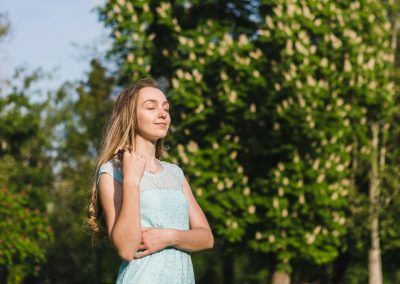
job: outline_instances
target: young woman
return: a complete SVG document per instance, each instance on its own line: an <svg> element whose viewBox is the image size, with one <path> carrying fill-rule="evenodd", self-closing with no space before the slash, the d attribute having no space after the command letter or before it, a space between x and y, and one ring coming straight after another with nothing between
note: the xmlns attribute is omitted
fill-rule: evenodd
<svg viewBox="0 0 400 284"><path fill-rule="evenodd" d="M170 125L169 104L164 94L155 81L151 79L141 79L133 86L123 91L116 101L104 135L94 178L89 198L88 213L88 222L96 240L105 237L113 245L122 259L116 283L195 283L194 274L190 253L212 248L214 241L212 232L205 216L195 199L181 168L175 164L160 160L163 150L163 142Z"/></svg>

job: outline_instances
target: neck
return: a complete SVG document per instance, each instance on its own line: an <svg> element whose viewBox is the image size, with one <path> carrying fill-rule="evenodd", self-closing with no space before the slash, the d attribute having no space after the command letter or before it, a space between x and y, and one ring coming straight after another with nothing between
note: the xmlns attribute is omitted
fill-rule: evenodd
<svg viewBox="0 0 400 284"><path fill-rule="evenodd" d="M148 140L137 134L135 138L136 148L135 152L144 156L146 161L146 170L150 171L154 171L154 169L157 169L158 165L157 160L155 156L156 146L156 141L153 142Z"/></svg>

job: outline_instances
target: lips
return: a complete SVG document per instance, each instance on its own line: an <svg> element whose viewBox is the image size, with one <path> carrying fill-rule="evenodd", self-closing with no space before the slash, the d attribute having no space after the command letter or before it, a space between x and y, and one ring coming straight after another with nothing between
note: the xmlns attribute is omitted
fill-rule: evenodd
<svg viewBox="0 0 400 284"><path fill-rule="evenodd" d="M154 123L157 125L166 127L166 123Z"/></svg>

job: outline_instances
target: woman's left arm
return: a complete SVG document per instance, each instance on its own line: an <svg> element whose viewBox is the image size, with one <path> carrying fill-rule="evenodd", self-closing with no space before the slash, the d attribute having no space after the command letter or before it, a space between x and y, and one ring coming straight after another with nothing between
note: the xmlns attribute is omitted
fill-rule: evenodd
<svg viewBox="0 0 400 284"><path fill-rule="evenodd" d="M184 250L188 252L194 252L213 248L214 242L214 238L210 228L209 224L205 215L201 208L198 204L194 197L190 186L186 178L183 176L183 187L184 193L189 204L189 216L190 230L179 230L173 229L172 234L171 245L179 249Z"/></svg>
<svg viewBox="0 0 400 284"><path fill-rule="evenodd" d="M135 255L135 258L142 258L148 255L161 250L167 247L174 247L189 252L194 252L213 248L214 242L214 238L205 215L195 199L189 184L185 177L183 177L183 188L185 196L189 204L189 218L190 230L181 230L170 228L160 228L146 227L142 228L142 240L138 250L143 251L140 253Z"/></svg>

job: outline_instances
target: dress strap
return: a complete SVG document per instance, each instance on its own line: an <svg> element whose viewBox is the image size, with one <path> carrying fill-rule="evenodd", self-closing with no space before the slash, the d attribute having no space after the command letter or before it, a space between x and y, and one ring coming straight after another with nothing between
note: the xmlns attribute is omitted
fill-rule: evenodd
<svg viewBox="0 0 400 284"><path fill-rule="evenodd" d="M101 165L98 172L96 184L98 186L99 181L101 174L106 173L110 175L120 184L122 184L122 174L120 168L116 165L110 161L107 161L107 162Z"/></svg>

